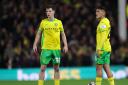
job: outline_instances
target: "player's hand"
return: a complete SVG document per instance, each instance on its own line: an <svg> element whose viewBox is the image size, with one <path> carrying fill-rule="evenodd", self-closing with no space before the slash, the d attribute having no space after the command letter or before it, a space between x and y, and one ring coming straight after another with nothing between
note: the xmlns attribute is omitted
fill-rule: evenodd
<svg viewBox="0 0 128 85"><path fill-rule="evenodd" d="M99 58L102 54L104 52L101 50L97 50L97 54Z"/></svg>
<svg viewBox="0 0 128 85"><path fill-rule="evenodd" d="M68 46L64 46L63 50L65 54L66 53L68 52Z"/></svg>
<svg viewBox="0 0 128 85"><path fill-rule="evenodd" d="M38 54L37 46L35 45L33 45L33 50L35 55L37 56Z"/></svg>

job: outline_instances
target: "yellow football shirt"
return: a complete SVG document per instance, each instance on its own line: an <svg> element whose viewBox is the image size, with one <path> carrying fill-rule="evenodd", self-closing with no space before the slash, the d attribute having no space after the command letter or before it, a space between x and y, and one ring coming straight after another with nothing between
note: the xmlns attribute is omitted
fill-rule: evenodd
<svg viewBox="0 0 128 85"><path fill-rule="evenodd" d="M110 21L106 18L102 18L104 19L101 19L97 27L96 40L96 50L101 50L111 52L111 48L110 39L110 32L111 28Z"/></svg>
<svg viewBox="0 0 128 85"><path fill-rule="evenodd" d="M45 19L43 19L40 24L39 29L41 31L42 31L41 48L43 49L47 49L58 50L61 48L60 45L60 32L64 31L63 26L61 20L56 19L56 17L53 21L49 21L49 19L47 18Z"/></svg>

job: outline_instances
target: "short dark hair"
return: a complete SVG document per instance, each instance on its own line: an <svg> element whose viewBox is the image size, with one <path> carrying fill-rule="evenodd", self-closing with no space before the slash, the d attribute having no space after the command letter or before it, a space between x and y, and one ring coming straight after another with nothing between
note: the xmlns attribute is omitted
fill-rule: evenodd
<svg viewBox="0 0 128 85"><path fill-rule="evenodd" d="M97 6L96 9L100 9L105 11L106 13L106 8L103 6Z"/></svg>
<svg viewBox="0 0 128 85"><path fill-rule="evenodd" d="M98 9L106 11L105 12L105 16L108 17L109 16L107 11L106 7L102 6L98 6L98 7L95 8Z"/></svg>
<svg viewBox="0 0 128 85"><path fill-rule="evenodd" d="M54 5L50 4L46 6L46 9L51 8L55 11L56 9Z"/></svg>

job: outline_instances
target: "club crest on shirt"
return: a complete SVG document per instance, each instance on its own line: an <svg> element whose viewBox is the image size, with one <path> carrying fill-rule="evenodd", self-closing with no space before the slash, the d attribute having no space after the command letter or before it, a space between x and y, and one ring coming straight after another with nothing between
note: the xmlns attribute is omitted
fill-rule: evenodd
<svg viewBox="0 0 128 85"><path fill-rule="evenodd" d="M104 25L99 26L103 29L105 29L107 26L103 24Z"/></svg>
<svg viewBox="0 0 128 85"><path fill-rule="evenodd" d="M54 23L54 26L58 26L58 24L56 23Z"/></svg>

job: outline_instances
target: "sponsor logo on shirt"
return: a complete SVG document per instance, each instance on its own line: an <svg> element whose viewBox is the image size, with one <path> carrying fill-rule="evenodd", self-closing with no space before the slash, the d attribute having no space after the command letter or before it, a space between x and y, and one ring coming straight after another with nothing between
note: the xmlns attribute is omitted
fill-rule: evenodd
<svg viewBox="0 0 128 85"><path fill-rule="evenodd" d="M53 25L57 27L59 25L57 23L53 23L55 24Z"/></svg>

